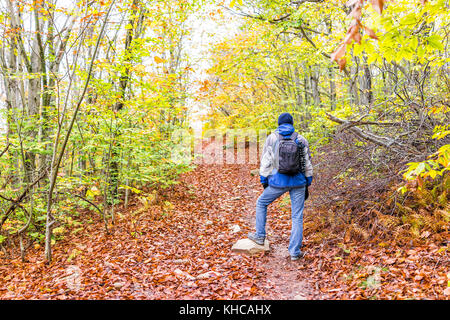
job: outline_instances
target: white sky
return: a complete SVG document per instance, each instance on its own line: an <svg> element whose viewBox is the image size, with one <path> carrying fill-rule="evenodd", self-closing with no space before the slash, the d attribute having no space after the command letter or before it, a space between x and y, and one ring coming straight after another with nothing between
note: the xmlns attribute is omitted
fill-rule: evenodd
<svg viewBox="0 0 450 320"><path fill-rule="evenodd" d="M193 68L195 71L193 81L204 81L207 77L206 70L213 65L210 59L209 51L214 44L232 36L237 33L241 22L239 18L231 15L226 9L220 8L222 13L222 19L217 15L210 17L208 13L216 11L219 7L215 5L204 6L203 11L190 18L188 23L193 29L193 35L187 46L187 51L193 62ZM187 104L191 111L191 125L198 134L201 130L202 124L198 117L207 112L206 106L199 105L190 99ZM197 90L198 86L194 84L191 91Z"/></svg>
<svg viewBox="0 0 450 320"><path fill-rule="evenodd" d="M191 76L192 83L190 88L192 94L198 87L197 82L207 79L206 71L211 65L209 51L214 44L232 36L237 33L240 23L240 18L231 15L226 9L220 7L216 4L210 4L202 7L202 9L190 17L187 24L192 28L192 35L186 42L184 50L190 58L194 72ZM199 105L190 98L187 103L191 113L191 124L196 131L201 129L202 124L199 120L199 115L207 113L206 106ZM72 0L58 0L58 6L62 6L71 7ZM3 108L5 96L3 90L3 82L0 86L0 102ZM3 117L0 117L0 130L5 124ZM222 14L217 14L218 8ZM211 11L216 14L210 15ZM153 59L149 59L151 64Z"/></svg>

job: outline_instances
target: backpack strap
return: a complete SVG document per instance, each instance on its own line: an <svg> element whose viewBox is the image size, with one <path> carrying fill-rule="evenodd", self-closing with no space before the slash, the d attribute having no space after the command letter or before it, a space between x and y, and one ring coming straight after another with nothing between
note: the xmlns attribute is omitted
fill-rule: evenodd
<svg viewBox="0 0 450 320"><path fill-rule="evenodd" d="M294 141L299 147L304 148L305 146L302 141L298 140L298 143L297 141L299 134L296 132L295 132L291 135L290 139Z"/></svg>
<svg viewBox="0 0 450 320"><path fill-rule="evenodd" d="M292 140L295 142L298 137L298 133L294 131L290 138Z"/></svg>
<svg viewBox="0 0 450 320"><path fill-rule="evenodd" d="M298 133L294 131L290 137L285 137L278 132L276 132L278 139L279 140L293 140L295 142L298 136Z"/></svg>
<svg viewBox="0 0 450 320"><path fill-rule="evenodd" d="M284 139L284 135L283 137L279 132L276 132L278 142L279 141L280 141Z"/></svg>

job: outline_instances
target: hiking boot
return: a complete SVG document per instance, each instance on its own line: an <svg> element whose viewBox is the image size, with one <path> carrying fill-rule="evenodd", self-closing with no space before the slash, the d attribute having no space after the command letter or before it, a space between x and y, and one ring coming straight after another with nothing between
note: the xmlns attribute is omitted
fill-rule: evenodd
<svg viewBox="0 0 450 320"><path fill-rule="evenodd" d="M265 239L264 237L257 237L255 233L249 233L247 236L247 238L251 240L257 244L260 245L264 245Z"/></svg>
<svg viewBox="0 0 450 320"><path fill-rule="evenodd" d="M301 251L300 250L300 254L295 256L291 256L290 259L291 257L291 261L296 261L303 257L304 257L305 253Z"/></svg>

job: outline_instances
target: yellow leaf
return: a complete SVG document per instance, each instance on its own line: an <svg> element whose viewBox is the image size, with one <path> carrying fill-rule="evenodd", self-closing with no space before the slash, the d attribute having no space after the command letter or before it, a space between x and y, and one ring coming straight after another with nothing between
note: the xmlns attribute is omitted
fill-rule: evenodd
<svg viewBox="0 0 450 320"><path fill-rule="evenodd" d="M230 7L234 7L236 3L236 2L240 5L242 5L242 0L231 0L230 5Z"/></svg>
<svg viewBox="0 0 450 320"><path fill-rule="evenodd" d="M53 232L55 235L62 234L66 231L65 230L63 226L59 227L55 228L54 227Z"/></svg>
<svg viewBox="0 0 450 320"><path fill-rule="evenodd" d="M161 58L157 56L155 56L154 59L155 62L158 63L162 63L166 62L166 60Z"/></svg>
<svg viewBox="0 0 450 320"><path fill-rule="evenodd" d="M429 176L433 179L436 177L437 173L438 172L434 170L430 170L432 171L429 171Z"/></svg>
<svg viewBox="0 0 450 320"><path fill-rule="evenodd" d="M67 260L69 262L76 257L81 253L83 252L77 249L73 249L70 254Z"/></svg>

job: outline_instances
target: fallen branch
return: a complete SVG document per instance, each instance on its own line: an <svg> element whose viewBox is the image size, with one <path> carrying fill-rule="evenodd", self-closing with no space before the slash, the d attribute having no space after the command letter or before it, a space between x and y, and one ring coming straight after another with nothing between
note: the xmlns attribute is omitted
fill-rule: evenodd
<svg viewBox="0 0 450 320"><path fill-rule="evenodd" d="M350 130L356 135L362 139L367 140L376 144L390 149L392 145L396 143L395 140L385 137L380 136L369 132L364 131L357 127L357 125L368 124L374 124L369 122L353 122L348 120L344 120L336 117L326 112L327 117L332 121L341 124L345 125L345 128Z"/></svg>

